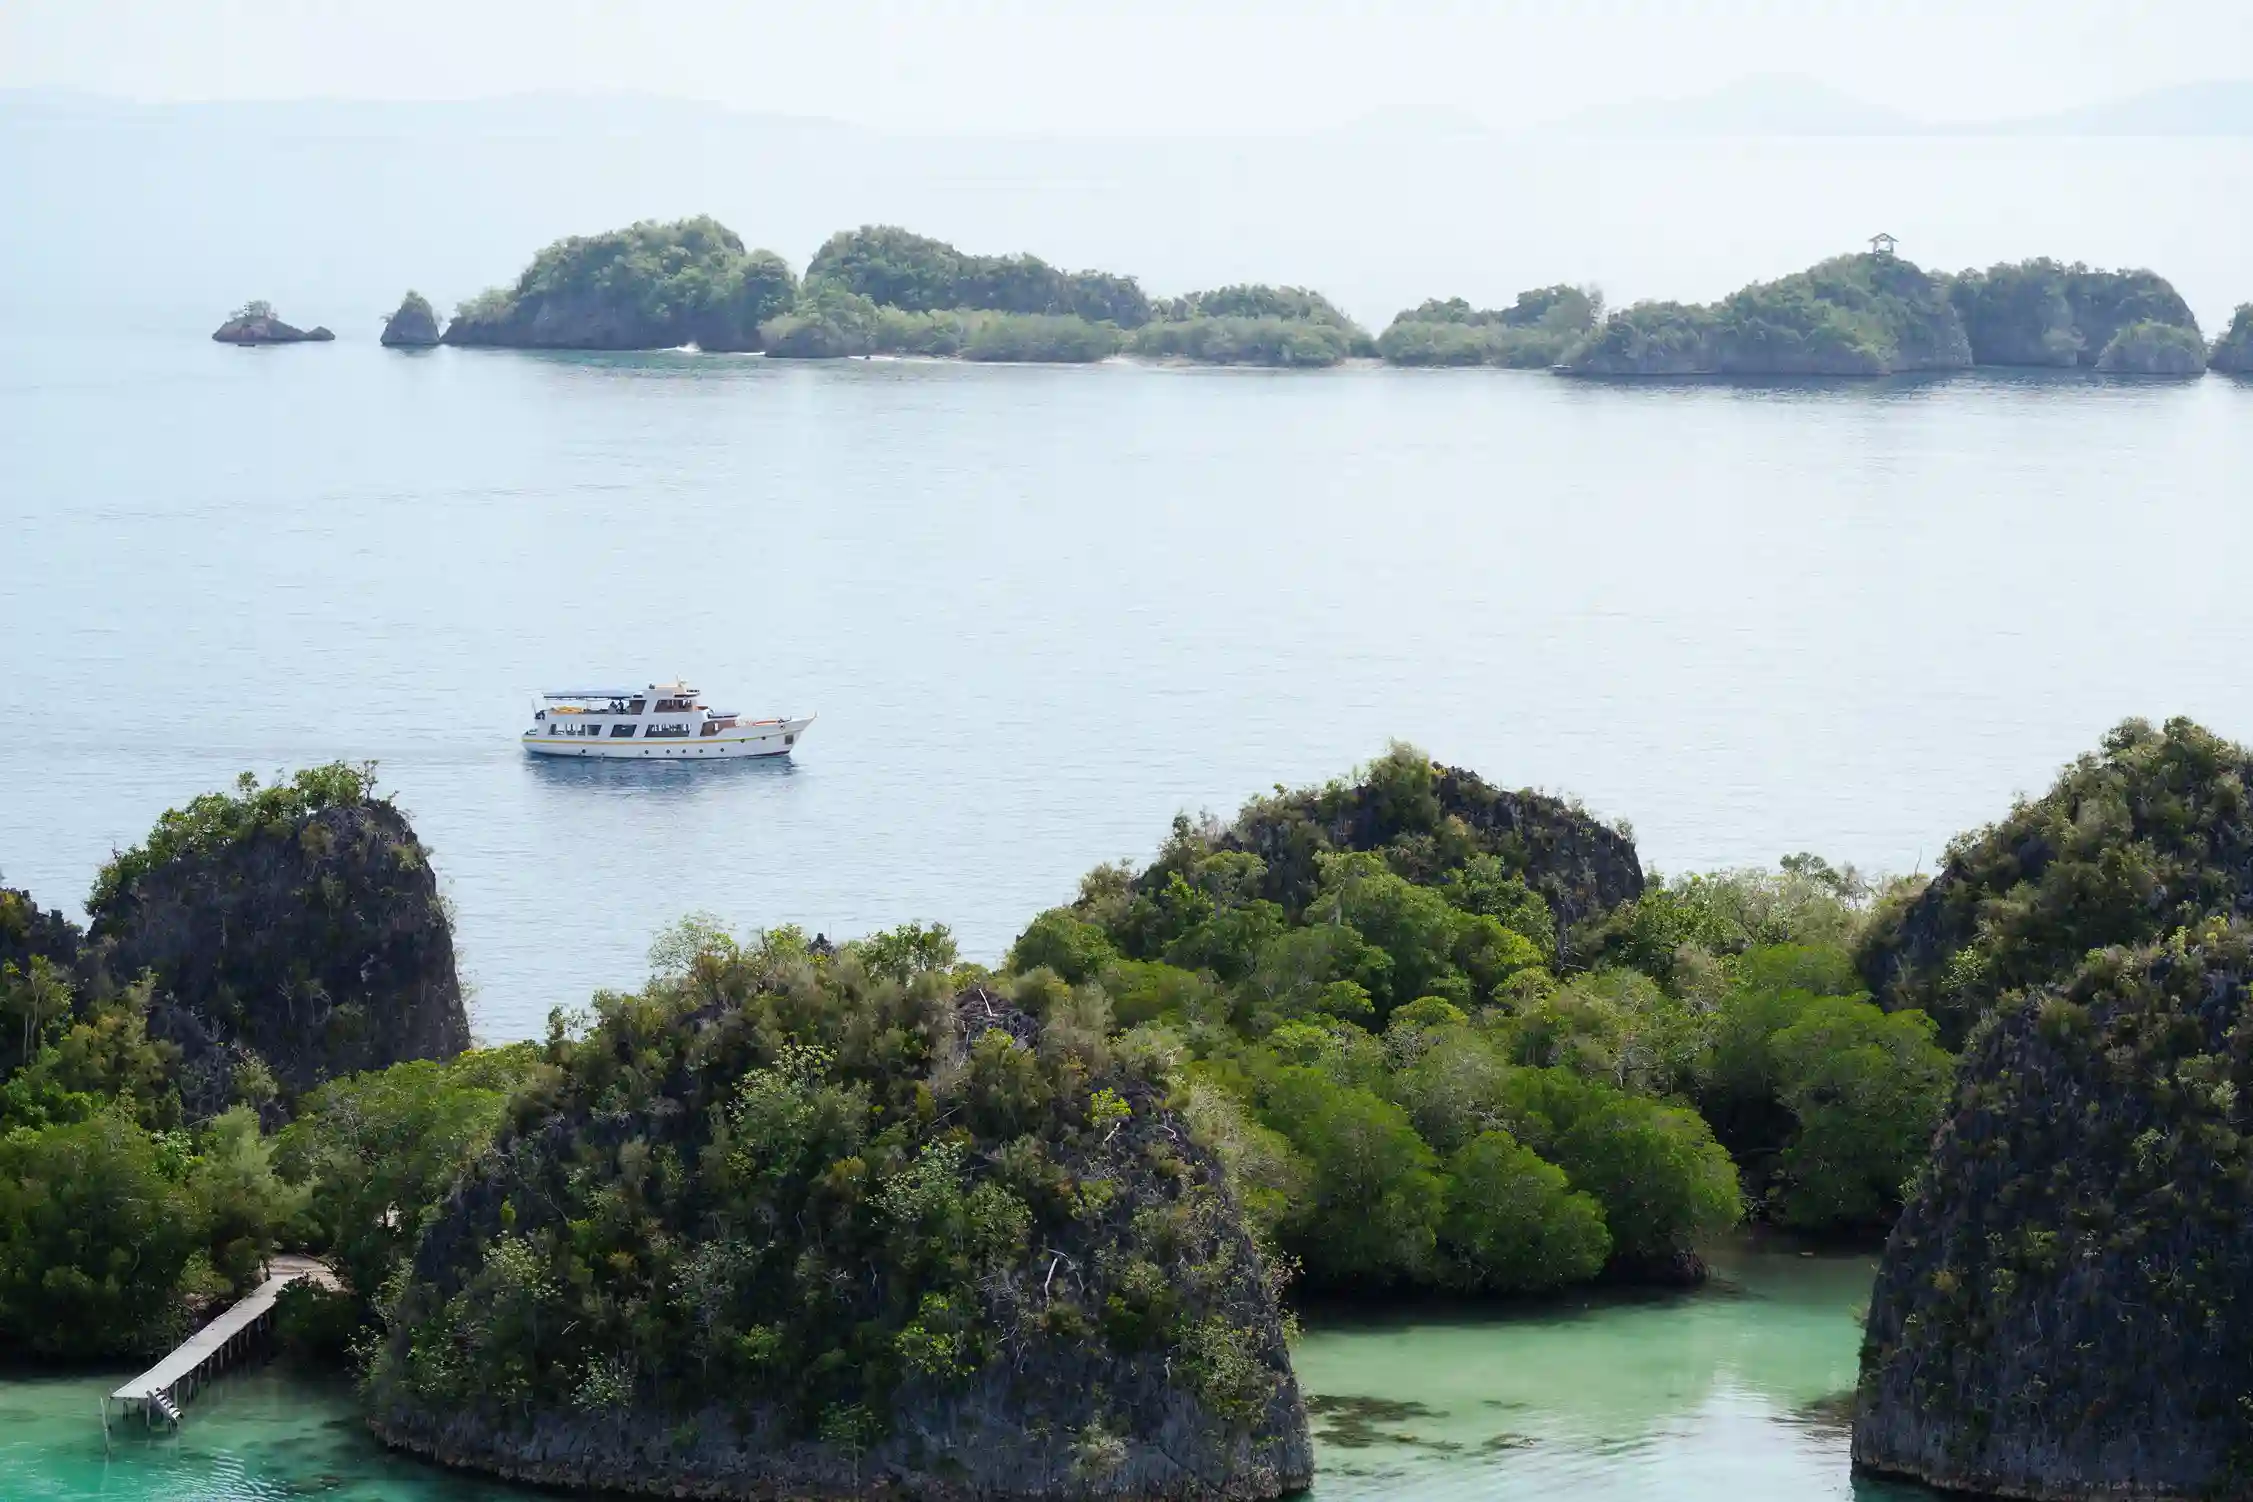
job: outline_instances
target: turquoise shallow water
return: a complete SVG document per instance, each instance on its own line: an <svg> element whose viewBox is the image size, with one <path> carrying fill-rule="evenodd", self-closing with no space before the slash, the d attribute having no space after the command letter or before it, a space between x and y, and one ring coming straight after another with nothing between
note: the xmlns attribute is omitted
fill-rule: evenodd
<svg viewBox="0 0 2253 1502"><path fill-rule="evenodd" d="M119 1422L106 1447L96 1405L130 1372L51 1378L0 1377L0 1496L11 1502L263 1502L314 1497L343 1502L494 1502L533 1494L454 1476L386 1452L369 1438L354 1412L350 1384L267 1367L225 1379L198 1396L176 1436Z"/></svg>
<svg viewBox="0 0 2253 1502"><path fill-rule="evenodd" d="M1428 1312L1365 1320L1316 1316L1294 1358L1315 1413L1318 1456L1317 1502L1507 1496L1520 1502L1596 1502L1663 1497L1679 1502L1902 1502L1928 1496L1850 1479L1845 1432L1819 1406L1851 1384L1870 1259L1736 1249L1718 1255L1715 1283L1695 1295L1639 1300L1592 1298L1513 1315ZM197 1400L177 1437L120 1427L105 1452L96 1403L123 1374L0 1379L0 1496L12 1502L257 1502L306 1496L348 1502L521 1502L540 1494L446 1474L381 1450L357 1423L348 1384L266 1368L223 1381Z"/></svg>
<svg viewBox="0 0 2253 1502"><path fill-rule="evenodd" d="M1862 1310L1875 1268L1871 1258L1736 1249L1716 1254L1713 1285L1695 1295L1641 1299L1591 1297L1508 1318L1398 1314L1358 1321L1314 1321L1293 1358L1313 1408L1320 1459L1318 1499L1510 1497L1535 1502L1625 1502L1662 1497L1683 1502L1905 1502L1931 1494L1851 1478L1847 1430L1832 1403L1853 1384Z"/></svg>

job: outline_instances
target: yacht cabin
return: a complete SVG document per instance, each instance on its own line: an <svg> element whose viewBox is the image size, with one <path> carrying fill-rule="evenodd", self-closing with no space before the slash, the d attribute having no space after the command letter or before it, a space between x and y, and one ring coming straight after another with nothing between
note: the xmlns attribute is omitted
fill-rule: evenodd
<svg viewBox="0 0 2253 1502"><path fill-rule="evenodd" d="M677 682L640 687L551 691L535 700L532 725L521 738L527 751L539 755L705 759L789 754L814 716L749 719L737 711L710 708L691 685Z"/></svg>

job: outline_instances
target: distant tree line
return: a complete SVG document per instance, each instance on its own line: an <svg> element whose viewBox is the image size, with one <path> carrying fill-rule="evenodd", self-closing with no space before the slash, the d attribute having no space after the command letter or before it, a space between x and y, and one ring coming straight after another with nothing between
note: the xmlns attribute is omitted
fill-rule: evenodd
<svg viewBox="0 0 2253 1502"><path fill-rule="evenodd" d="M2179 375L2253 367L2244 315L2210 347L2176 289L2149 270L2110 271L2040 259L1942 276L1888 253L1845 255L1704 305L1648 301L1608 313L1595 289L1561 284L1522 291L1507 308L1477 308L1463 298L1431 299L1401 313L1374 339L1320 292L1290 285L1242 284L1153 299L1134 277L1100 270L1065 271L1031 254L980 255L896 226L873 225L836 233L815 252L802 281L777 253L756 249L709 217L568 238L543 249L515 282L462 303L443 338L454 345L612 349L686 346L814 359L882 354L1078 363L1122 354L1214 364L1321 367L1366 357L1406 366L1552 367L1583 375L1799 374L1867 375L1999 365L2080 367L2121 374Z"/></svg>

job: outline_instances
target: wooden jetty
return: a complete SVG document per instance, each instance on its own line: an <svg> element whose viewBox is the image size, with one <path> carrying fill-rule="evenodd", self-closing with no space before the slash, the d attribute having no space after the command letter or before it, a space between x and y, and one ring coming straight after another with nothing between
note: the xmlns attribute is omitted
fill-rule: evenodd
<svg viewBox="0 0 2253 1502"><path fill-rule="evenodd" d="M268 1277L253 1292L227 1309L144 1373L110 1394L102 1403L102 1422L107 1435L112 1401L122 1404L124 1414L140 1411L151 1426L162 1419L177 1426L183 1406L202 1385L264 1344L271 1331L274 1304L283 1288L306 1278L333 1290L339 1286L331 1270L311 1258L284 1253L268 1263Z"/></svg>

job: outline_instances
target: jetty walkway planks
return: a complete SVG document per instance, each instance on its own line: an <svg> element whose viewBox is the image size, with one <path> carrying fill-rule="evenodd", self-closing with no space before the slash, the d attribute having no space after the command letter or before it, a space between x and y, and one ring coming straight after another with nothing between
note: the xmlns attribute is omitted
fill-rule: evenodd
<svg viewBox="0 0 2253 1502"><path fill-rule="evenodd" d="M328 1268L311 1258L288 1254L275 1256L268 1264L269 1277L253 1292L227 1309L144 1373L111 1393L101 1406L106 1433L111 1401L122 1403L128 1413L138 1406L153 1424L157 1414L177 1424L181 1406L194 1391L248 1351L267 1334L275 1301L286 1286L306 1278L332 1290L340 1285Z"/></svg>

